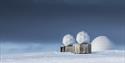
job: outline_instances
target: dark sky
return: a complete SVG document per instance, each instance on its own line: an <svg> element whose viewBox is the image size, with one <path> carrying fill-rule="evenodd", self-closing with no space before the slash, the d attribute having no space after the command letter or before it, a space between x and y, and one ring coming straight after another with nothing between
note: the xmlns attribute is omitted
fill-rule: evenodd
<svg viewBox="0 0 125 63"><path fill-rule="evenodd" d="M125 0L0 0L0 42L39 42L43 43L48 42L46 43L53 42L60 42L62 37L66 34L69 33L75 36L77 32L83 30L87 31L90 35L92 40L96 37L100 35L105 35L109 37L110 39L116 43L124 44L125 42Z"/></svg>

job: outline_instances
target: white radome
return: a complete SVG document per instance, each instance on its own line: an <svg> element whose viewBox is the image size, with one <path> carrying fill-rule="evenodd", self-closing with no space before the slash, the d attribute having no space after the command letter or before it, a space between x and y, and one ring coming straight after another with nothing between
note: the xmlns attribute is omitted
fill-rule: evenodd
<svg viewBox="0 0 125 63"><path fill-rule="evenodd" d="M113 48L111 41L107 38L109 37L103 36L99 36L95 38L92 42L92 51L96 52L97 51L103 51L112 49L112 46Z"/></svg>
<svg viewBox="0 0 125 63"><path fill-rule="evenodd" d="M74 37L71 35L70 34L66 34L63 38L63 41L62 42L64 46L72 45L75 41Z"/></svg>
<svg viewBox="0 0 125 63"><path fill-rule="evenodd" d="M89 43L90 42L90 38L88 34L86 33L88 32L82 31L78 33L76 37L76 41L80 44L85 42L86 44L86 42Z"/></svg>

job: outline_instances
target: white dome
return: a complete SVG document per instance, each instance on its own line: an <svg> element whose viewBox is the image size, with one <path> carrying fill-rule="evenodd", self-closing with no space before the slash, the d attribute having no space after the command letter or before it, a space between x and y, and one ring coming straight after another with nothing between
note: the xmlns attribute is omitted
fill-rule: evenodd
<svg viewBox="0 0 125 63"><path fill-rule="evenodd" d="M76 37L76 41L80 44L86 42L90 42L90 38L88 34L86 32L82 31L78 33Z"/></svg>
<svg viewBox="0 0 125 63"><path fill-rule="evenodd" d="M75 41L74 37L72 35L68 34L64 36L63 39L62 44L63 42L64 46L72 45Z"/></svg>
<svg viewBox="0 0 125 63"><path fill-rule="evenodd" d="M110 40L109 41L108 37L104 36L98 36L100 37L96 37L92 42L92 51L101 51L108 50L112 48L112 44Z"/></svg>

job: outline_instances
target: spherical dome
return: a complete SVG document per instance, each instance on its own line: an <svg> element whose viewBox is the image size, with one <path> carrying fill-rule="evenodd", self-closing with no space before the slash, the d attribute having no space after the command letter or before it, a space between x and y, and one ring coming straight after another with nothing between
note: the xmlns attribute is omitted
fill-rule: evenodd
<svg viewBox="0 0 125 63"><path fill-rule="evenodd" d="M63 42L64 46L72 45L75 41L74 37L72 35L68 34L64 36L63 39L62 44Z"/></svg>
<svg viewBox="0 0 125 63"><path fill-rule="evenodd" d="M104 36L98 36L100 37L96 37L92 42L92 51L101 51L108 50L112 48L112 44L110 40L109 41L108 37Z"/></svg>
<svg viewBox="0 0 125 63"><path fill-rule="evenodd" d="M80 44L86 42L84 43L88 42L86 43L90 42L90 38L88 34L87 33L87 32L82 31L78 33L76 37L76 41Z"/></svg>

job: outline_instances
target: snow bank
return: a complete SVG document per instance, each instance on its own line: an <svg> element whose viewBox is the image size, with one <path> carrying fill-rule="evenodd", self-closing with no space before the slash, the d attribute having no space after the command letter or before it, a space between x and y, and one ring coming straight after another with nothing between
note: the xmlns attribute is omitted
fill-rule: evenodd
<svg viewBox="0 0 125 63"><path fill-rule="evenodd" d="M64 53L56 52L52 52L44 53L46 52L34 53L27 53L23 54L9 55L3 56L0 58L1 60L0 62L3 63L124 63L125 61L125 54L124 56L125 51L119 50L111 50L109 51L101 52L90 54L80 54Z"/></svg>
<svg viewBox="0 0 125 63"><path fill-rule="evenodd" d="M88 34L86 33L88 32L82 31L78 33L76 37L76 41L80 44L86 42L90 42L90 38Z"/></svg>
<svg viewBox="0 0 125 63"><path fill-rule="evenodd" d="M64 46L67 46L73 44L75 41L74 37L72 35L68 34L66 34L63 38L62 44L63 42Z"/></svg>
<svg viewBox="0 0 125 63"><path fill-rule="evenodd" d="M99 36L95 38L92 42L92 51L101 51L108 50L112 48L112 44L111 41L107 38L109 37L103 36Z"/></svg>
<svg viewBox="0 0 125 63"><path fill-rule="evenodd" d="M37 42L29 43L20 43L10 42L6 42L4 43L0 43L0 55L11 54L23 53L30 52L39 52L44 51L44 52L48 51L46 52L51 51L58 51L59 43L48 43L50 44L46 43L37 43L39 42L35 43ZM53 45L54 45L54 46L53 47Z"/></svg>

